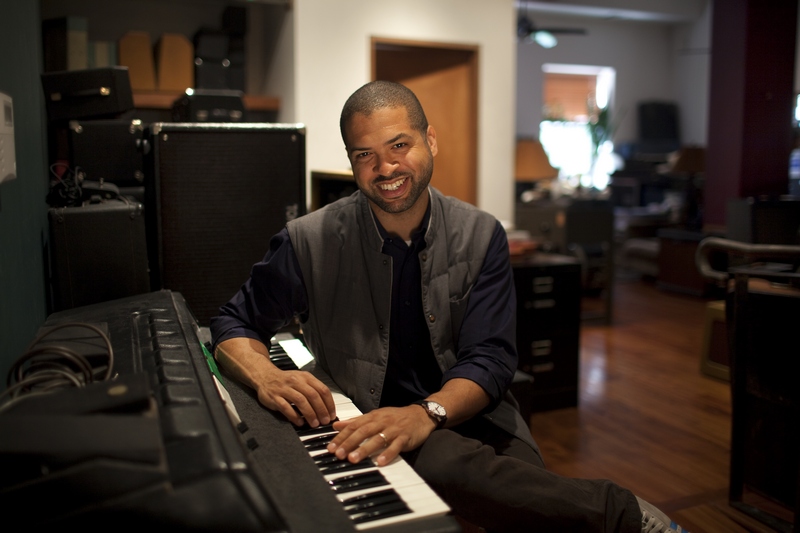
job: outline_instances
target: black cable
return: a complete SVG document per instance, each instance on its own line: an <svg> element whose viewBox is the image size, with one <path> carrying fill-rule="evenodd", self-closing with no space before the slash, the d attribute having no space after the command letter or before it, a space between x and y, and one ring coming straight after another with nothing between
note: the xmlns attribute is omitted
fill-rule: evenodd
<svg viewBox="0 0 800 533"><path fill-rule="evenodd" d="M50 171L54 178L51 182L51 186L50 191L47 197L47 203L52 207L68 207L81 206L83 199L83 193L81 185L84 178L84 172L80 167L76 167L74 170L64 163L57 162L50 165ZM55 170L60 167L65 167L64 172L60 174Z"/></svg>
<svg viewBox="0 0 800 533"><path fill-rule="evenodd" d="M25 397L40 395L65 387L73 387L80 388L96 381L95 371L99 369L94 368L87 358L64 345L52 343L36 346L55 331L70 327L86 328L95 332L105 343L108 357L105 371L100 379L104 381L110 379L113 373L114 359L113 348L107 335L99 328L89 323L71 322L55 326L39 334L29 345L25 353L17 359L9 370L7 377L7 389L0 394L0 398L9 397L0 406L0 413Z"/></svg>

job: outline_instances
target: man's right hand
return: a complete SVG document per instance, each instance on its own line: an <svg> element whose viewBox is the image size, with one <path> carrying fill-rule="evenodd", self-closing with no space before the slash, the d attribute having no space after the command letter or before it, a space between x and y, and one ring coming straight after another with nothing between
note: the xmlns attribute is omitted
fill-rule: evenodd
<svg viewBox="0 0 800 533"><path fill-rule="evenodd" d="M296 370L281 370L274 366L258 380L255 387L259 402L267 408L280 412L289 420L297 426L301 426L307 422L312 427L329 424L336 416L333 398L328 387L309 372Z"/></svg>
<svg viewBox="0 0 800 533"><path fill-rule="evenodd" d="M243 337L229 339L219 344L215 351L215 357L222 367L240 381L256 391L260 403L271 410L278 411L294 424L301 426L306 422L313 427L330 423L336 416L334 400L328 387L307 371L283 371L270 362L267 346L256 340Z"/></svg>

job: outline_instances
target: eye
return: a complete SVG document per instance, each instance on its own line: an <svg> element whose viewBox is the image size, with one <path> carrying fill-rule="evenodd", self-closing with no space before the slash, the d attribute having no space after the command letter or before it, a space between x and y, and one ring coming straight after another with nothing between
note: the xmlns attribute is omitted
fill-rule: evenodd
<svg viewBox="0 0 800 533"><path fill-rule="evenodd" d="M399 149L403 148L407 146L407 143L403 142L399 143L398 143L393 146L394 148Z"/></svg>
<svg viewBox="0 0 800 533"><path fill-rule="evenodd" d="M358 153L353 156L357 159L363 158L368 156L372 154L369 152L360 152L362 153Z"/></svg>

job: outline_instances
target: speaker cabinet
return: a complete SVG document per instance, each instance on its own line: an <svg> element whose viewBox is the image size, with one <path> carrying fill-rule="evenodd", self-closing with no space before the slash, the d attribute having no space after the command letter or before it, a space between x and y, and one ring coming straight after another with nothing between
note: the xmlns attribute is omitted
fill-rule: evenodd
<svg viewBox="0 0 800 533"><path fill-rule="evenodd" d="M145 220L142 203L117 200L110 200L74 207L59 207L49 209L48 216L49 220L53 302L54 310L58 311L149 292L150 288L146 243Z"/></svg>
<svg viewBox="0 0 800 533"><path fill-rule="evenodd" d="M271 236L281 230L289 220L305 214L305 127L299 124L256 123L153 123L146 128L151 152L146 156L147 166L146 204L148 243L153 290L168 289L182 293L200 326L208 326L210 318L218 314L219 307L232 297L246 279L253 264L262 259L267 250Z"/></svg>
<svg viewBox="0 0 800 533"><path fill-rule="evenodd" d="M788 196L775 197L728 199L726 215L727 225L727 238L748 243L765 244L795 245L800 243L800 198Z"/></svg>

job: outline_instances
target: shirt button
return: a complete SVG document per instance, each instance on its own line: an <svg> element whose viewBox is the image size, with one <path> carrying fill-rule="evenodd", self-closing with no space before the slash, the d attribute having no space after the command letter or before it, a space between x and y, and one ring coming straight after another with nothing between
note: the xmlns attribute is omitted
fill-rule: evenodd
<svg viewBox="0 0 800 533"><path fill-rule="evenodd" d="M429 313L428 318L431 323L434 323L436 319L434 315Z"/></svg>
<svg viewBox="0 0 800 533"><path fill-rule="evenodd" d="M370 388L370 394L375 394L375 390L374 388Z"/></svg>
<svg viewBox="0 0 800 533"><path fill-rule="evenodd" d="M384 327L381 323L379 326L379 330L383 330L384 328Z"/></svg>
<svg viewBox="0 0 800 533"><path fill-rule="evenodd" d="M427 254L425 253L421 253L420 256L423 261L426 261L427 259Z"/></svg>

